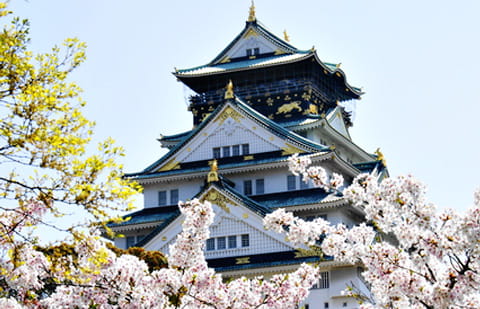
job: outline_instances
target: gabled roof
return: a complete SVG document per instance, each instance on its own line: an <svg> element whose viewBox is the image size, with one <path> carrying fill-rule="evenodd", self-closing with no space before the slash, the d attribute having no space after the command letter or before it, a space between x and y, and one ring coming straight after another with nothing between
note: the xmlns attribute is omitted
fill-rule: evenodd
<svg viewBox="0 0 480 309"><path fill-rule="evenodd" d="M223 112L227 113L231 109L238 113L240 113L254 121L264 128L268 130L274 135L282 139L284 139L294 146L296 151L291 152L290 154L301 151L312 152L317 152L322 151L327 152L332 151L325 146L313 142L293 132L286 129L280 125L261 114L238 99L233 100L229 100L215 109L210 116L194 129L184 136L182 140L161 158L149 166L141 172L126 174L125 177L134 177L154 173L163 167L163 168L173 160L175 154L179 152L190 140L199 135L206 126L220 116Z"/></svg>
<svg viewBox="0 0 480 309"><path fill-rule="evenodd" d="M253 212L263 217L264 216L271 211L270 209L261 205L250 198L240 193L233 188L225 181L220 181L218 182L213 182L206 185L195 197L196 198L203 196L208 192L212 190L215 190L237 202L251 210ZM145 236L142 240L134 245L139 246L144 246L149 242L172 222L181 215L180 211L179 211L177 206L177 210L164 211L169 214L168 218L164 221L149 234Z"/></svg>
<svg viewBox="0 0 480 309"><path fill-rule="evenodd" d="M268 30L267 31L266 27L256 20L249 22L248 20L244 29L228 44L226 48L219 53L208 65L218 64L239 41L253 31L255 34L260 36L268 41L272 43L283 53L293 53L304 52L306 51L301 51L296 48L283 39L281 39Z"/></svg>

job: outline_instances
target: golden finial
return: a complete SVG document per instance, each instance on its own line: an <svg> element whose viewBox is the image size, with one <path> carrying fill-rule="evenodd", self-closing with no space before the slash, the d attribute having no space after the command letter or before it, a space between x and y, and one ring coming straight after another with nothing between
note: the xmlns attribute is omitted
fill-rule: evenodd
<svg viewBox="0 0 480 309"><path fill-rule="evenodd" d="M381 162L384 166L386 166L386 162L385 158L383 154L380 150L380 148L376 148L378 149L374 152L377 156L377 159L376 160Z"/></svg>
<svg viewBox="0 0 480 309"><path fill-rule="evenodd" d="M340 68L340 67L342 63L338 63L337 65L336 63L336 69Z"/></svg>
<svg viewBox="0 0 480 309"><path fill-rule="evenodd" d="M249 13L248 20L246 21L251 22L256 21L255 10L255 8L254 1L252 0L251 5L249 9Z"/></svg>
<svg viewBox="0 0 480 309"><path fill-rule="evenodd" d="M234 97L233 84L232 80L230 80L226 87L225 96L224 94L224 99L233 99Z"/></svg>
<svg viewBox="0 0 480 309"><path fill-rule="evenodd" d="M207 176L207 182L214 182L219 181L218 175L217 170L218 172L218 164L216 159L213 160L208 162L210 166L211 169Z"/></svg>
<svg viewBox="0 0 480 309"><path fill-rule="evenodd" d="M284 39L286 42L290 42L290 38L287 33L287 30L284 30L283 35L284 33Z"/></svg>

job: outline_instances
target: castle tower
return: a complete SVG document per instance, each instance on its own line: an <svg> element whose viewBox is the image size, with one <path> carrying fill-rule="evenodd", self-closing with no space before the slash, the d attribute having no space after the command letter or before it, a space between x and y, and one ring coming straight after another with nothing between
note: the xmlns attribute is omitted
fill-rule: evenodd
<svg viewBox="0 0 480 309"><path fill-rule="evenodd" d="M227 277L270 275L294 270L302 262L318 262L319 258L314 253L296 248L286 241L282 235L264 230L262 222L264 215L279 208L284 208L298 216L308 219L323 217L334 224L342 223L350 227L363 221L363 211L352 206L340 195L325 191L301 180L289 172L287 158L293 154L306 155L329 172L343 174L347 186L360 173L375 173L386 177L388 173L380 156L366 152L352 141L349 132L352 122L349 112L343 107L343 102L360 99L363 92L347 83L345 74L338 65L321 61L315 49L300 50L290 44L286 32L284 39L275 35L259 22L252 4L244 29L208 64L189 69L175 70L174 76L196 93L190 99L189 109L193 116L194 129L174 135L160 137L161 145L169 149L168 153L142 171L126 175L140 183L144 189L144 209L128 215L131 219L124 223L112 225L113 230L127 236L115 240L116 245L123 248L138 246L166 253L180 231L182 218L177 206L178 201L195 198L211 201L216 215L211 230L211 237L206 244L206 255L209 265ZM325 257L321 262L323 276L314 287L305 303L310 308L358 308L355 300L342 296L341 292L349 283L363 291L367 290L359 274L360 266L343 264Z"/></svg>

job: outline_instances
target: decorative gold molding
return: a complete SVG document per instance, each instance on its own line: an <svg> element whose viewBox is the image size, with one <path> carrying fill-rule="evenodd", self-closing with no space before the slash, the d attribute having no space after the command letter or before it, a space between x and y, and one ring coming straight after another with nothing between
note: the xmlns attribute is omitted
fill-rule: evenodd
<svg viewBox="0 0 480 309"><path fill-rule="evenodd" d="M200 200L201 202L208 201L212 203L213 204L217 205L225 211L225 212L230 213L230 209L227 205L227 203L236 206L236 203L226 197L215 189L212 189Z"/></svg>
<svg viewBox="0 0 480 309"><path fill-rule="evenodd" d="M282 155L289 155L297 153L302 153L305 151L294 146L287 144L285 144L285 147L281 148L283 150Z"/></svg>
<svg viewBox="0 0 480 309"><path fill-rule="evenodd" d="M313 249L302 249L300 248L295 251L295 258L300 258L307 257L318 256L322 254L321 250L319 249L311 248Z"/></svg>
<svg viewBox="0 0 480 309"><path fill-rule="evenodd" d="M278 49L277 48L274 52L274 55L281 55L287 53L285 51Z"/></svg>
<svg viewBox="0 0 480 309"><path fill-rule="evenodd" d="M318 114L318 109L317 105L313 104L310 104L309 106L309 110L310 114Z"/></svg>
<svg viewBox="0 0 480 309"><path fill-rule="evenodd" d="M219 125L222 125L225 120L230 117L231 118L235 120L236 122L240 122L240 119L242 119L245 117L231 107L229 105L219 116L215 121L215 122L219 122Z"/></svg>
<svg viewBox="0 0 480 309"><path fill-rule="evenodd" d="M300 106L301 102L299 101L295 101L293 102L281 105L277 110L276 114L286 114L290 112L294 109L296 109L299 111L297 112L302 112L302 108Z"/></svg>
<svg viewBox="0 0 480 309"><path fill-rule="evenodd" d="M245 219L248 219L249 217L250 216L246 213L243 213L242 217Z"/></svg>
<svg viewBox="0 0 480 309"><path fill-rule="evenodd" d="M231 61L230 57L226 56L225 57L221 59L220 63L226 63L231 62Z"/></svg>
<svg viewBox="0 0 480 309"><path fill-rule="evenodd" d="M236 258L236 263L237 265L242 264L249 264L250 262L250 257L244 257L240 258Z"/></svg>
<svg viewBox="0 0 480 309"><path fill-rule="evenodd" d="M258 33L252 28L251 28L245 33L244 37L245 39L251 36L258 36Z"/></svg>
<svg viewBox="0 0 480 309"><path fill-rule="evenodd" d="M158 170L159 172L172 170L174 169L178 169L180 168L180 164L177 160L176 162L176 158L172 158L171 160L166 163L163 167Z"/></svg>
<svg viewBox="0 0 480 309"><path fill-rule="evenodd" d="M249 160L253 160L254 159L253 155L247 155L249 156L244 156L243 160L245 161Z"/></svg>

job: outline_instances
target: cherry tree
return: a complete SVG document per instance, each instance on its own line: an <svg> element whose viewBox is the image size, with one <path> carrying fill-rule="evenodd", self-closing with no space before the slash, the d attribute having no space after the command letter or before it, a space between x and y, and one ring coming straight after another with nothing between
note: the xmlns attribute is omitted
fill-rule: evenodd
<svg viewBox="0 0 480 309"><path fill-rule="evenodd" d="M480 308L480 190L475 193L474 206L464 214L459 214L451 209L439 210L425 199L425 186L411 176L384 179L381 183L374 173L359 175L348 188L344 189L342 193L352 204L363 211L368 224L363 223L350 229L341 224L333 226L320 217L312 222L306 222L283 210L279 210L267 216L265 222L267 228L286 233L289 240L297 244L306 244L310 246L317 246L317 241L322 237L320 248L325 255L332 256L337 260L352 263L362 263L367 270L362 274L371 287L371 297L356 294L354 290L347 291L350 295L358 297L364 303L363 308ZM325 189L338 191L344 182L339 175L329 175L322 167L310 166L311 162L308 156L295 155L290 160L290 169L294 174L302 175L305 180L309 179Z"/></svg>

